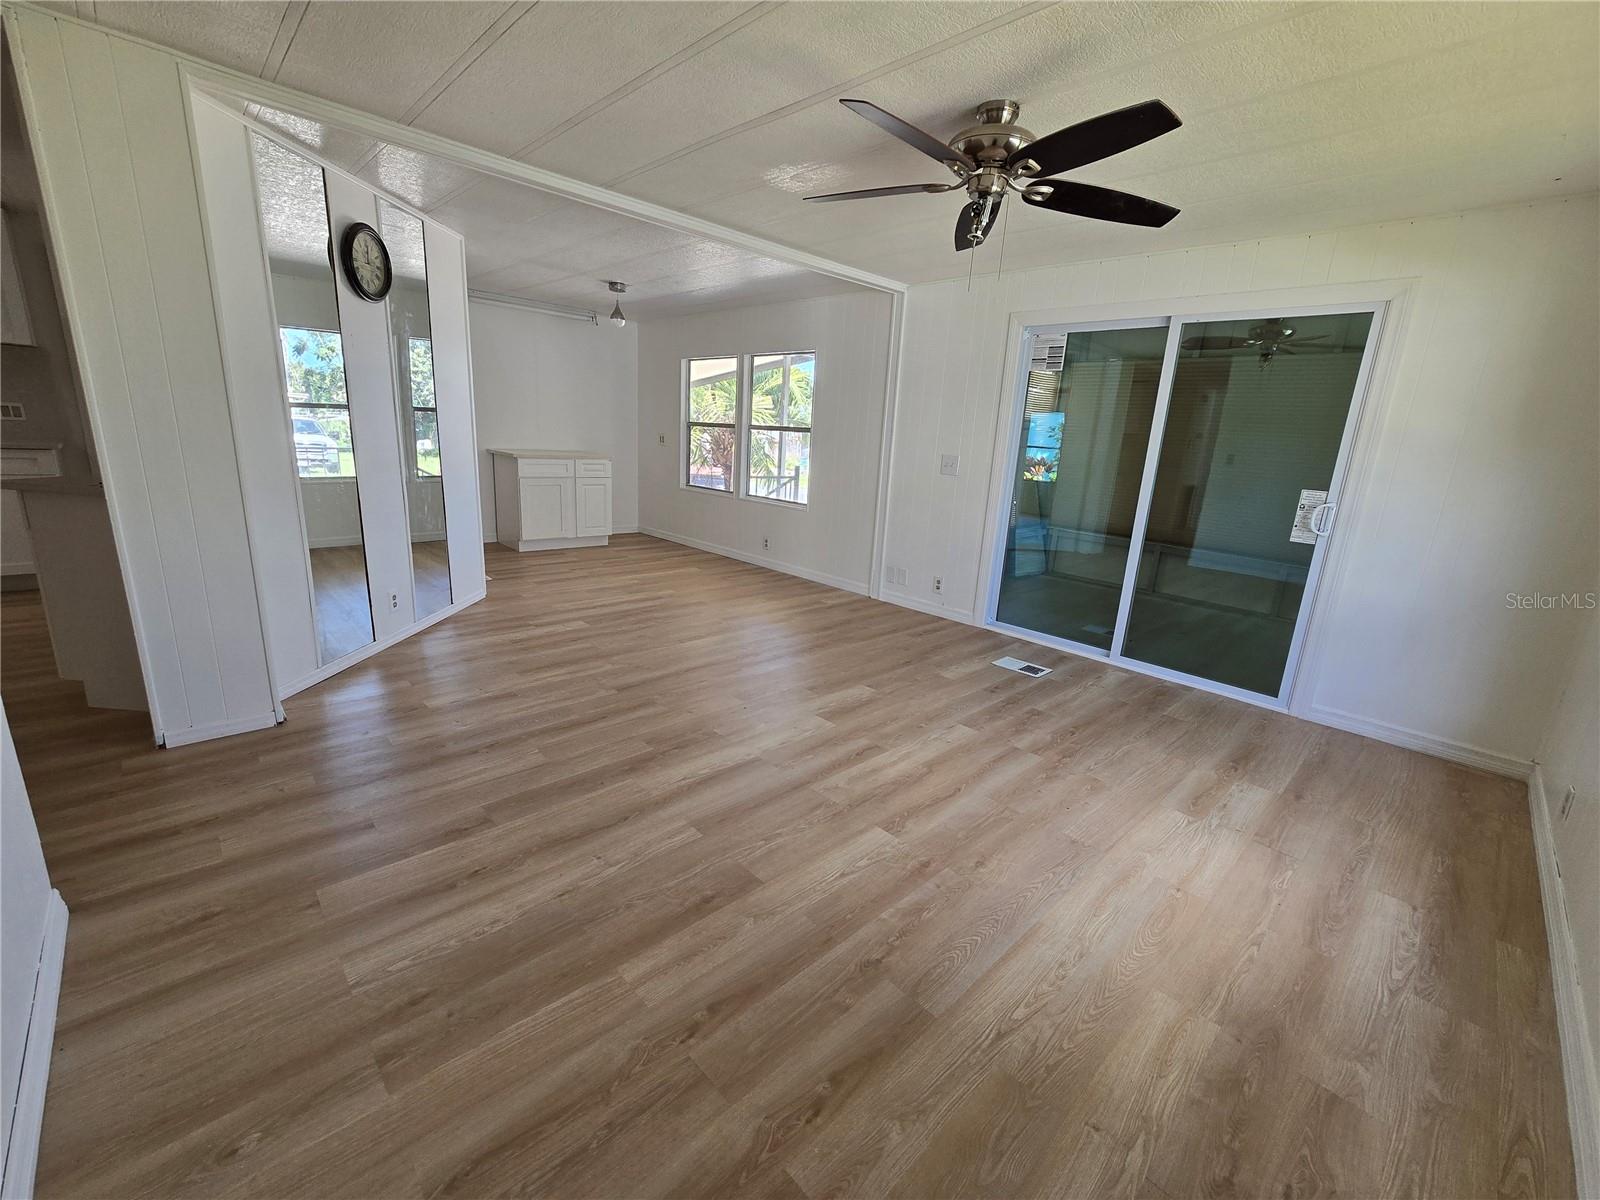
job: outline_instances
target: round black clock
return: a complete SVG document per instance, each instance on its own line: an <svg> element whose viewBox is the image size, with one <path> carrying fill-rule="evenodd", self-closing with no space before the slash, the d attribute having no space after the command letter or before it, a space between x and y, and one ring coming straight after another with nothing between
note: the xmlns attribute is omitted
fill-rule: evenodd
<svg viewBox="0 0 1600 1200"><path fill-rule="evenodd" d="M389 292L392 282L392 270L389 254L379 234L371 226L355 221L345 229L340 242L340 258L346 278L352 288L367 301L381 302Z"/></svg>

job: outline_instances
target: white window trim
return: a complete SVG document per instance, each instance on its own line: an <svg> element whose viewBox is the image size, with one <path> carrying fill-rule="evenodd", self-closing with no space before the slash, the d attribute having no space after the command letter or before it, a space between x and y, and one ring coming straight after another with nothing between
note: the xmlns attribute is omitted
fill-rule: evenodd
<svg viewBox="0 0 1600 1200"><path fill-rule="evenodd" d="M751 426L753 363L756 357L811 355L815 365L820 356L813 348L741 353L698 353L686 356L680 360L680 418L678 424L678 449L675 469L680 490L700 494L738 499L776 506L791 511L809 509L809 480L806 501L794 501L752 494L749 488L750 441L752 429L778 429L815 435L815 407L808 427ZM733 359L735 363L736 390L733 428L735 437L733 469L736 477L736 486L729 489L717 489L689 483L689 413L690 363L715 359Z"/></svg>
<svg viewBox="0 0 1600 1200"><path fill-rule="evenodd" d="M733 427L735 440L733 468L736 483L742 472L742 458L739 437L747 380L745 373L743 356L735 353L701 353L683 357L680 366L680 419L678 423L679 445L676 467L679 488L691 493L737 499L740 494L736 486L723 490L689 483L689 418L690 366L692 362L720 359L732 359L736 362L735 375L736 382L735 409Z"/></svg>
<svg viewBox="0 0 1600 1200"><path fill-rule="evenodd" d="M794 349L790 350L754 352L746 356L744 401L742 407L744 412L743 435L740 445L747 460L753 429L773 429L792 432L803 432L812 437L815 431L815 395L813 394L812 423L803 428L792 426L754 426L750 419L753 407L753 362L756 357L783 357L787 359L808 354L813 360L813 384L814 388L819 354L813 349ZM773 497L753 495L749 491L749 474L747 462L740 474L741 495L746 499L763 503L777 505L792 510L809 508L809 479L807 489L807 500L794 501Z"/></svg>

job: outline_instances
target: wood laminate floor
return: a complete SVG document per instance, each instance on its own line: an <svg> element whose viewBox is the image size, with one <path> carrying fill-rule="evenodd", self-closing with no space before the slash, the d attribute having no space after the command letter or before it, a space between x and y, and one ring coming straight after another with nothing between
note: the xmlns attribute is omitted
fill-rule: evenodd
<svg viewBox="0 0 1600 1200"><path fill-rule="evenodd" d="M72 687L51 678L37 604L4 596L4 690L52 872L73 913L38 1181L39 1196L1031 1197L1036 1196L1570 1196L1573 1177L1525 792L1520 785L1290 718L1029 646L1056 673L1036 681L989 666L1008 639L640 536L604 548L521 555L490 548L490 599L290 701L282 728L174 751L153 751L139 717L85 712Z"/></svg>
<svg viewBox="0 0 1600 1200"><path fill-rule="evenodd" d="M324 665L373 643L372 599L369 594L364 546L352 546L313 548L309 552L317 618L320 659ZM448 605L451 601L447 543L443 540L412 542L413 602L418 620Z"/></svg>

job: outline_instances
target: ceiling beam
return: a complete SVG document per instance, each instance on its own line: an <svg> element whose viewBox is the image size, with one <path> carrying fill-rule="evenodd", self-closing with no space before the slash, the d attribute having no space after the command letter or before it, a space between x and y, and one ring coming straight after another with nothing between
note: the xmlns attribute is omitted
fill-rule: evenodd
<svg viewBox="0 0 1600 1200"><path fill-rule="evenodd" d="M128 33L21 0L8 0L4 7L27 8L58 21L68 21L169 54L178 60L185 84L215 97L268 105L483 173L646 222L701 237L867 288L898 294L905 291L909 284L597 185L578 180L513 159L216 64Z"/></svg>

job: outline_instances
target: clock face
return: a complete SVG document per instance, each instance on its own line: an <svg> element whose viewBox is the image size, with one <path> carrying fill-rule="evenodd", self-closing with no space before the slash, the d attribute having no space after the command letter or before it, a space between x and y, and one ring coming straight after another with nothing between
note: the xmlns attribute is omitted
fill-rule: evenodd
<svg viewBox="0 0 1600 1200"><path fill-rule="evenodd" d="M342 240L341 255L346 276L352 287L367 300L374 301L382 300L389 290L392 281L390 260L386 248L377 232L367 225L356 223L347 228Z"/></svg>

